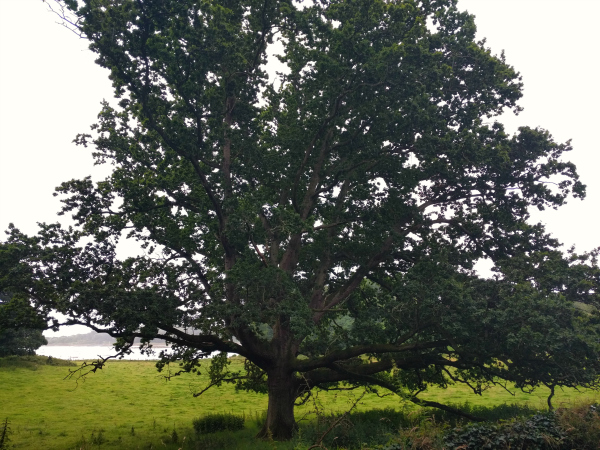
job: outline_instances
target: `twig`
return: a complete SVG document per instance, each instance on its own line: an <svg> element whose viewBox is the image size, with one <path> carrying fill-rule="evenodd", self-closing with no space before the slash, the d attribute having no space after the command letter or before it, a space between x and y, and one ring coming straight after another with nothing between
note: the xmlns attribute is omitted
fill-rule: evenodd
<svg viewBox="0 0 600 450"><path fill-rule="evenodd" d="M109 359L113 359L124 355L127 349L125 349L115 354L117 355L112 355L105 358L98 356L98 359L90 363L84 361L80 367L74 370L69 369L69 374L64 377L64 380L71 379L77 374L79 375L75 378L76 384L76 389L78 386L80 378L85 381L85 377L91 373L94 373L99 370L102 370L104 366ZM86 369L90 369L84 373L82 372Z"/></svg>

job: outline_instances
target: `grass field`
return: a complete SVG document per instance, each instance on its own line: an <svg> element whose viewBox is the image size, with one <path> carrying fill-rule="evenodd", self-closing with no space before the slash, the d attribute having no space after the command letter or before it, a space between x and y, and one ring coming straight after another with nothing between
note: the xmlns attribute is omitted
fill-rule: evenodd
<svg viewBox="0 0 600 450"><path fill-rule="evenodd" d="M267 399L265 395L249 393L236 393L231 385L213 388L197 399L190 395L207 385L205 376L186 374L167 381L155 370L154 361L110 361L104 369L79 382L64 379L68 372L69 367L30 363L28 367L0 360L0 419L8 418L11 433L9 448L24 449L85 449L98 448L113 449L188 448L184 444L193 440L192 419L211 413L231 412L249 417L251 426L245 431L237 433L229 448L293 448L292 444L268 443L255 443L252 438L258 425L258 418L266 411ZM505 403L529 404L545 410L546 391L540 390L531 395L518 393L514 396L499 388L485 392L483 396L475 396L462 386L453 386L446 390L432 390L422 398L456 404L468 402L474 405L497 405ZM322 392L318 393L318 402L326 413L347 410L361 392L354 391L342 393ZM399 397L380 398L374 395L366 395L357 406L358 410L391 407L397 409L412 407L401 403ZM555 406L567 406L578 400L600 400L598 393L571 391L557 392L554 402ZM296 417L310 419L314 402L296 409ZM177 438L177 444L173 443L174 430Z"/></svg>

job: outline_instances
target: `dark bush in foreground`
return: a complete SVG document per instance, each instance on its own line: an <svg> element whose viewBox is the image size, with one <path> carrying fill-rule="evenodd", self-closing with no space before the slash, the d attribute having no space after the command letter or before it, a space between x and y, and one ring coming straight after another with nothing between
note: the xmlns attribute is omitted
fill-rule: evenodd
<svg viewBox="0 0 600 450"><path fill-rule="evenodd" d="M193 425L194 429L197 434L204 434L213 433L221 431L236 431L244 428L244 417L232 414L211 414L200 418L193 421Z"/></svg>
<svg viewBox="0 0 600 450"><path fill-rule="evenodd" d="M558 422L555 413L546 413L536 415L525 420L517 420L510 423L496 424L471 424L465 427L459 427L449 432L444 436L445 446L448 450L473 450L488 449L492 450L513 449L543 450L561 448L565 435Z"/></svg>
<svg viewBox="0 0 600 450"><path fill-rule="evenodd" d="M512 410L516 413L510 421L499 422L496 420L484 423L471 423L448 429L449 422L444 420L438 421L434 420L435 414L411 428L405 427L399 431L386 446L379 447L385 450L477 450L481 449L498 450L516 449L521 450L600 450L600 404L586 404L567 409L562 409L549 413L539 413L525 418L523 412L513 406L502 405L492 408L479 415L485 417L503 416ZM468 412L476 413L473 409Z"/></svg>

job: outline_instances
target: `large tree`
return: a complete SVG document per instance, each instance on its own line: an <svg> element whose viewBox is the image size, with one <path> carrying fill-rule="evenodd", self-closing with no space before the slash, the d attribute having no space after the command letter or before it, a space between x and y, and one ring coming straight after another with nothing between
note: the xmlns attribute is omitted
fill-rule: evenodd
<svg viewBox="0 0 600 450"><path fill-rule="evenodd" d="M74 228L43 224L38 236L29 237L12 228L0 254L0 286L32 300L45 311L57 310L77 322L120 338L119 349L126 351L136 336L149 340L158 336L173 345L162 361L183 360L182 370L193 370L212 352L237 353L248 359L245 372L232 373L223 357L213 358L212 382L236 381L239 387L269 392L268 416L262 434L285 440L294 432L294 404L316 388L333 388L337 385L383 387L420 404L433 404L417 397L429 384L467 383L477 392L504 379L525 390L539 386L598 386L597 267L582 257L564 258L541 226L528 224L528 208L558 207L569 195L584 196L574 165L560 158L571 146L554 142L548 131L523 127L512 137L492 118L507 108L517 110L522 87L517 71L475 39L473 16L457 10L455 0L155 0L62 0L52 5L72 30L88 40L100 66L108 68L119 104L104 103L92 135L80 134L75 142L92 150L98 164L111 164L112 174L100 183L87 179L64 182L57 190L76 223ZM144 250L139 257L120 259L115 255L119 240L137 240ZM484 257L496 263L497 276L481 280L473 270L474 263ZM268 63L277 57L284 73L268 73Z"/></svg>

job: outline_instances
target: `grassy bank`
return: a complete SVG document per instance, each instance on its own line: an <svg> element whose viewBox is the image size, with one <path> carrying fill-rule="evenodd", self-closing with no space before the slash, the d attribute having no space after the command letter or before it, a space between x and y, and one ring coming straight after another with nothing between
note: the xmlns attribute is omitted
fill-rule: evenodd
<svg viewBox="0 0 600 450"><path fill-rule="evenodd" d="M10 448L28 449L39 448L49 449L102 448L110 449L147 448L181 448L185 438L188 442L193 440L192 419L212 413L235 413L247 416L247 430L234 434L217 435L210 439L221 439L215 448L224 445L228 448L294 448L291 444L250 443L258 425L258 419L267 407L266 395L247 393L236 393L231 385L213 388L197 399L190 395L206 386L206 377L188 374L177 377L167 382L150 361L110 361L104 369L79 382L64 379L71 367L45 364L46 358L23 363L0 359L0 419L8 418L10 425ZM482 397L475 396L462 386L453 386L446 390L433 390L422 398L449 403L493 406L505 403L528 404L535 408L544 409L546 392L541 390L531 395L517 393L514 397L502 389L494 389L485 393ZM360 392L318 393L318 405L327 413L347 410ZM374 395L366 395L357 406L357 411L365 411L376 408L406 409L396 396L380 398ZM600 400L600 395L588 392L565 391L557 393L554 402L556 406L569 405L578 400ZM310 418L316 404L310 403L297 409L296 416Z"/></svg>

